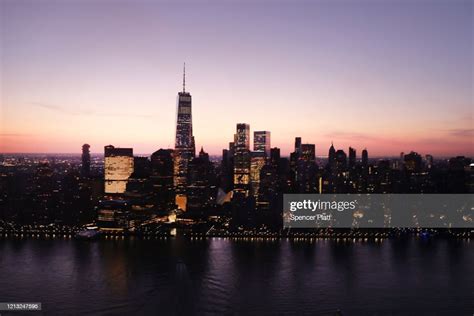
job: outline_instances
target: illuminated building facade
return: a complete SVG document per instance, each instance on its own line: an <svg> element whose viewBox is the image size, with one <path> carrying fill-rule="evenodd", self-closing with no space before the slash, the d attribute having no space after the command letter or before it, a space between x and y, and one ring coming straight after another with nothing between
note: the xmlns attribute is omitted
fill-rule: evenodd
<svg viewBox="0 0 474 316"><path fill-rule="evenodd" d="M254 134L254 152L261 152L265 153L266 157L269 157L270 155L271 144L270 139L270 132L268 131L255 131Z"/></svg>
<svg viewBox="0 0 474 316"><path fill-rule="evenodd" d="M191 159L195 157L195 145L192 126L192 101L190 93L185 91L185 74L183 71L183 91L178 93L177 106L177 120L175 144L174 159L174 184L176 191L176 202L179 208L185 210L186 206L186 192L187 182L188 164Z"/></svg>
<svg viewBox="0 0 474 316"><path fill-rule="evenodd" d="M308 162L314 163L316 155L315 154L315 145L313 144L302 144L301 147L301 160Z"/></svg>
<svg viewBox="0 0 474 316"><path fill-rule="evenodd" d="M250 186L250 149L249 151L250 143L250 128L249 124L239 123L237 126L237 133L235 134L234 145L234 192L239 192L247 194Z"/></svg>
<svg viewBox="0 0 474 316"><path fill-rule="evenodd" d="M104 147L104 158L105 156L104 169L105 186L104 191L107 194L121 194L126 191L127 181L132 174L134 169L134 165L133 148L115 148L112 144Z"/></svg>
<svg viewBox="0 0 474 316"><path fill-rule="evenodd" d="M265 164L266 162L266 157L267 157L264 152L255 151L251 153L250 172L250 179L251 183L252 193L256 198L258 197L260 182L260 176L261 170Z"/></svg>
<svg viewBox="0 0 474 316"><path fill-rule="evenodd" d="M122 231L128 227L129 223L128 216L129 218L129 209L127 201L117 200L106 200L100 202L98 206L97 223L98 227L103 231Z"/></svg>

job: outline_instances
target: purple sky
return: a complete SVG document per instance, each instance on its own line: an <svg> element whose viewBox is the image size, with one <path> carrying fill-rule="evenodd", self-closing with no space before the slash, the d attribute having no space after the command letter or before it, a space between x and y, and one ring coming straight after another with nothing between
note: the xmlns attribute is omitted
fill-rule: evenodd
<svg viewBox="0 0 474 316"><path fill-rule="evenodd" d="M395 155L412 150L441 156L474 155L473 92L473 2L456 0L424 1L191 1L43 1L1 0L1 105L0 152L79 152L82 144L88 142L93 152L102 152L104 145L129 146L139 153L150 153L162 147L172 147L174 143L176 104L176 94L181 88L182 62L187 63L187 88L193 96L194 132L197 144L212 154L218 154L233 138L236 122L250 123L251 130L271 130L273 146L281 147L284 155L290 152L295 136L303 136L303 142L315 143L317 155L326 155L332 139L337 148L355 147L359 154L365 146L371 155Z"/></svg>

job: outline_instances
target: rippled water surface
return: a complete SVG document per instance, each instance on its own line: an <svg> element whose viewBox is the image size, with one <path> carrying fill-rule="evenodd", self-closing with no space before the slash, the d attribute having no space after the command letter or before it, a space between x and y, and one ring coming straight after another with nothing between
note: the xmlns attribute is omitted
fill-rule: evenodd
<svg viewBox="0 0 474 316"><path fill-rule="evenodd" d="M474 243L470 241L430 240L386 240L382 242L340 242L332 241L296 242L284 240L255 242L214 239L196 241L181 239L155 240L104 240L91 242L72 240L31 240L0 240L0 302L42 302L44 315L73 315L77 314L98 315L184 315L199 314L237 315L241 314L264 315L286 314L331 315L338 309L345 315L474 315ZM28 313L36 316L42 313Z"/></svg>

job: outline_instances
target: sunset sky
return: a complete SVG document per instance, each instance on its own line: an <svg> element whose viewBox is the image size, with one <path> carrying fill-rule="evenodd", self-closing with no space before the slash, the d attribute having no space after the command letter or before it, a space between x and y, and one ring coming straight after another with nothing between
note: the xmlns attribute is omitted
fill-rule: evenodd
<svg viewBox="0 0 474 316"><path fill-rule="evenodd" d="M220 154L232 139L237 123L249 123L252 130L269 130L272 134L272 146L280 147L284 156L291 151L295 136L301 136L304 142L315 143L318 156L326 155L332 140L336 148L356 147L358 156L367 147L370 156L397 155L411 150L437 156L474 155L473 2L469 0L359 1L151 1L82 1L0 0L1 19L0 30L1 105L0 114L0 152L57 153L80 152L83 143L90 143L92 152L102 152L105 145L133 147L135 153L150 153L160 148L173 147L176 121L176 95L182 88L182 64L186 62L187 89L193 96L193 126L196 144L212 154Z"/></svg>

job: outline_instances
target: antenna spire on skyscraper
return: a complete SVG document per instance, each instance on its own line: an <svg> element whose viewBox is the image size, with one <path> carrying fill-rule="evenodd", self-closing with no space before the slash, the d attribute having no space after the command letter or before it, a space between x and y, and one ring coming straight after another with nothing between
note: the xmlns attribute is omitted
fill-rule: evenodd
<svg viewBox="0 0 474 316"><path fill-rule="evenodd" d="M185 91L185 64L184 62L183 69L183 94Z"/></svg>

